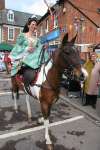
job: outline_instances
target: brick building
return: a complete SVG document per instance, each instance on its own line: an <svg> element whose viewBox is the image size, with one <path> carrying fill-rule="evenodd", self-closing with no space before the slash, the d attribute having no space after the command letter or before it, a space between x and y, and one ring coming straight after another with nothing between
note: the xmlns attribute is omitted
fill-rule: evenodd
<svg viewBox="0 0 100 150"><path fill-rule="evenodd" d="M5 6L5 0L0 0L0 43L5 42L3 43L11 44L15 44L16 38L21 31L22 31L23 27L25 24L28 18L32 16L33 14L22 12L9 9L6 9ZM40 17L40 16L37 15L37 17L41 18Z"/></svg>
<svg viewBox="0 0 100 150"><path fill-rule="evenodd" d="M58 0L56 4L51 8L53 16L52 18L49 12L49 11L40 19L39 28L39 34L42 38L43 40L50 39L50 43L51 45L53 44L60 43L61 40L65 33L66 32L70 33L69 34L69 38L72 38L76 33L78 34L76 42L76 44L83 46L85 47L80 47L83 49L92 44L96 44L100 42L100 1L98 0L73 0ZM58 32L58 37L54 35L55 34L57 35ZM50 36L52 36L51 40L50 37ZM59 30L59 34L58 31L58 29ZM53 28L52 26L53 23ZM54 38L52 37L54 36Z"/></svg>
<svg viewBox="0 0 100 150"><path fill-rule="evenodd" d="M33 15L35 14L33 14L27 13L14 10L8 9L5 8L5 0L0 0L0 59L1 57L3 62L4 60L6 68L8 74L9 72L7 65L8 57L9 53L11 50L16 41L16 38L18 35L22 30L28 18L32 16ZM36 15L39 19L41 17L37 15Z"/></svg>

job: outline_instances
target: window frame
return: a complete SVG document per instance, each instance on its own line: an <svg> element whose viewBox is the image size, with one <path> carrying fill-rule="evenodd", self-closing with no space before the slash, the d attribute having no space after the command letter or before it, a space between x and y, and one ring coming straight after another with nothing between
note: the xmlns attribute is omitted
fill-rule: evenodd
<svg viewBox="0 0 100 150"><path fill-rule="evenodd" d="M13 41L14 41L14 37L15 31L14 27L10 26L8 28L8 40ZM10 30L13 30L12 34L12 38L10 38Z"/></svg>
<svg viewBox="0 0 100 150"><path fill-rule="evenodd" d="M11 10L9 10L7 14L7 20L10 22L14 22L14 12Z"/></svg>

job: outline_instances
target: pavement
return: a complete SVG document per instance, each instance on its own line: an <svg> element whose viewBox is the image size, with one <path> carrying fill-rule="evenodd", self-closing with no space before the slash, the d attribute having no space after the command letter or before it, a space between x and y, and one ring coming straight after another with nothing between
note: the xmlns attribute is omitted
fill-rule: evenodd
<svg viewBox="0 0 100 150"><path fill-rule="evenodd" d="M9 78L10 77L10 73L9 75L6 71L2 71L1 73L0 71L0 78L4 78L2 79Z"/></svg>
<svg viewBox="0 0 100 150"><path fill-rule="evenodd" d="M4 71L2 72L0 72L0 93L6 91L4 92L11 91L11 87L10 74L6 74L8 73Z"/></svg>
<svg viewBox="0 0 100 150"><path fill-rule="evenodd" d="M95 123L100 125L100 98L97 99L96 109L93 109L90 105L86 106L83 106L81 102L81 100L80 93L78 92L70 92L68 93L66 89L62 88L61 89L60 98L64 99L66 101L71 105L77 109L81 110L83 112L88 116L95 121Z"/></svg>

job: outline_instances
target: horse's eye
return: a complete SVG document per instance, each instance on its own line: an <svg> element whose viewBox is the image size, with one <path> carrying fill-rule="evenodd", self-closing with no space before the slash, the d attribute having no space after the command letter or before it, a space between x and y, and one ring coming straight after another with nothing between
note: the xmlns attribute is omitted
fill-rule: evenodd
<svg viewBox="0 0 100 150"><path fill-rule="evenodd" d="M69 55L70 53L68 51L64 51L65 54Z"/></svg>

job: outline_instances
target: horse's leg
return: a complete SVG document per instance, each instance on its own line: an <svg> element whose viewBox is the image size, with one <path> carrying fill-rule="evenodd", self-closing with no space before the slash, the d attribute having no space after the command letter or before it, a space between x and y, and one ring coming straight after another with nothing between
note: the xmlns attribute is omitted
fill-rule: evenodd
<svg viewBox="0 0 100 150"><path fill-rule="evenodd" d="M27 93L26 96L26 100L27 108L28 116L28 120L31 121L32 117L31 106L29 100L30 97Z"/></svg>
<svg viewBox="0 0 100 150"><path fill-rule="evenodd" d="M19 89L17 84L16 81L15 77L13 77L11 78L12 88L12 98L14 101L14 108L17 114L18 111L18 108L17 101L19 98Z"/></svg>
<svg viewBox="0 0 100 150"><path fill-rule="evenodd" d="M14 104L14 108L17 114L18 110L18 108L17 101L16 94L17 93L13 92Z"/></svg>
<svg viewBox="0 0 100 150"><path fill-rule="evenodd" d="M49 133L49 120L48 119L44 119L45 132L45 136L46 144L52 144Z"/></svg>
<svg viewBox="0 0 100 150"><path fill-rule="evenodd" d="M50 114L50 110L51 106L48 102L44 101L41 101L41 106L42 112L44 119L45 132L45 136L46 144L51 145L52 144L49 133L49 119L48 118Z"/></svg>

